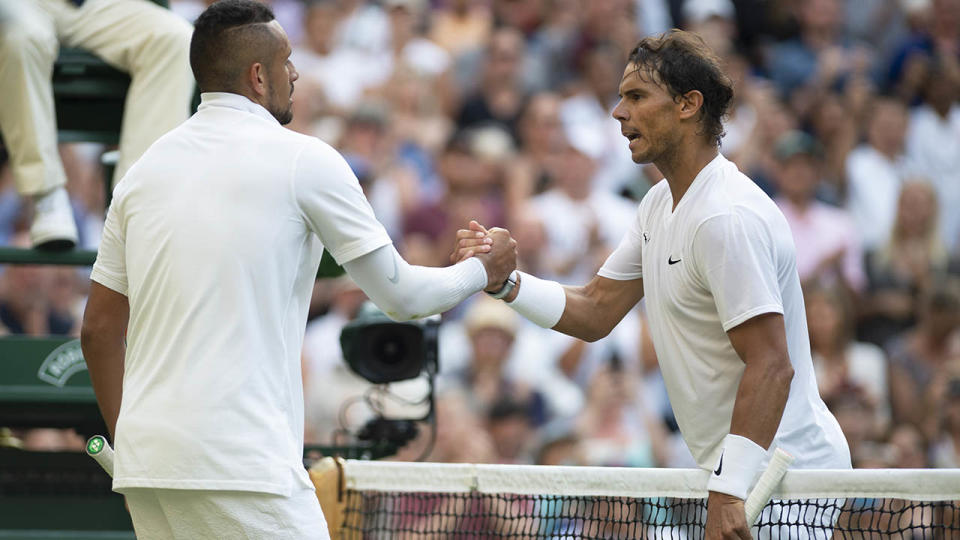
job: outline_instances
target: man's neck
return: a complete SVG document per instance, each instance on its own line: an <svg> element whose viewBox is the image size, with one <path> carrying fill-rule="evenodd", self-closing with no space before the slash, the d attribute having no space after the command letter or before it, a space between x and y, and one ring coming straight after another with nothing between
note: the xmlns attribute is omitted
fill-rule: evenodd
<svg viewBox="0 0 960 540"><path fill-rule="evenodd" d="M663 174L670 188L673 200L673 208L675 209L681 199L702 169L718 156L719 151L716 145L703 142L696 144L690 145L685 141L681 141L674 152L660 160L653 162Z"/></svg>

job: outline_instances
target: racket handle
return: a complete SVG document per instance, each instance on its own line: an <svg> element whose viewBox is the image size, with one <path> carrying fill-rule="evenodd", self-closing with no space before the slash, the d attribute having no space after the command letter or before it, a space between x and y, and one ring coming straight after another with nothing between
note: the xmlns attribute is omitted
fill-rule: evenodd
<svg viewBox="0 0 960 540"><path fill-rule="evenodd" d="M745 506L747 525L752 526L758 519L763 509L770 500L780 482L795 458L780 448L776 448L767 467L761 475L757 483L746 499Z"/></svg>
<svg viewBox="0 0 960 540"><path fill-rule="evenodd" d="M95 435L88 440L86 444L86 453L99 463L106 472L112 479L114 471L113 467L114 463L114 451L110 446L106 438L101 435Z"/></svg>

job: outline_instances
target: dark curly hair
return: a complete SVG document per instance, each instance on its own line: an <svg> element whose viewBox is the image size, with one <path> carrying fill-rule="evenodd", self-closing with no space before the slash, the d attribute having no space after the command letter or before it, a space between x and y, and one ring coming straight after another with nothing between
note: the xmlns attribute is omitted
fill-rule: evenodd
<svg viewBox="0 0 960 540"><path fill-rule="evenodd" d="M265 62L269 60L269 47L263 47L264 42L272 38L264 25L275 18L270 8L257 0L221 0L212 4L196 19L190 46L190 65L201 91L229 91L238 76L249 62L258 61Z"/></svg>
<svg viewBox="0 0 960 540"><path fill-rule="evenodd" d="M643 38L629 54L628 63L636 67L640 75L651 74L675 99L693 90L699 91L703 96L701 115L705 135L719 144L724 133L722 121L728 111L733 95L732 81L721 71L719 59L698 35L676 29L657 36Z"/></svg>

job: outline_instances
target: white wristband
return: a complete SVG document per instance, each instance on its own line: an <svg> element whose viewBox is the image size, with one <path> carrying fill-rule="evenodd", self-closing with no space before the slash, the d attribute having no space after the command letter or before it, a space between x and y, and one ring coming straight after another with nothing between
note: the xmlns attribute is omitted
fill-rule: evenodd
<svg viewBox="0 0 960 540"><path fill-rule="evenodd" d="M716 466L708 482L708 491L724 493L745 500L749 489L755 481L768 452L750 439L729 433L724 439L723 450Z"/></svg>
<svg viewBox="0 0 960 540"><path fill-rule="evenodd" d="M558 323L564 311L566 302L566 294L561 285L557 282L540 279L520 271L519 292L515 299L507 304L521 315L543 328L551 328Z"/></svg>

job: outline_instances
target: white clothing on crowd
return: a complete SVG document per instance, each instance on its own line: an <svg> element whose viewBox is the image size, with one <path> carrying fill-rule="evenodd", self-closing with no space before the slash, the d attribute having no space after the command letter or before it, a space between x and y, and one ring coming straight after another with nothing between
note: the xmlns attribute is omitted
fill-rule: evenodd
<svg viewBox="0 0 960 540"><path fill-rule="evenodd" d="M560 274L552 270L545 271L542 277L566 283L587 282L596 272L598 263L585 255L591 248L591 233L594 228L599 241L612 250L626 232L634 214L634 205L624 198L604 190L593 190L587 198L582 200L574 200L561 189L555 188L533 198L530 202L531 209L545 225L546 241L542 255L549 261L579 260L567 272ZM563 220L557 220L555 216L564 216Z"/></svg>
<svg viewBox="0 0 960 540"><path fill-rule="evenodd" d="M927 105L922 105L912 111L907 131L906 142L906 152L911 168L915 168L916 172L929 180L936 189L939 199L939 212L941 236L943 241L950 251L955 251L960 241L960 213L955 210L960 207L960 105L953 104L945 119Z"/></svg>
<svg viewBox="0 0 960 540"><path fill-rule="evenodd" d="M859 232L862 248L866 251L872 250L884 245L887 241L894 223L900 191L904 180L905 164L903 156L893 161L870 145L861 145L848 154L846 161L846 171L848 190L846 206Z"/></svg>

